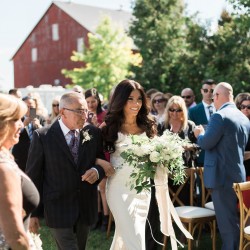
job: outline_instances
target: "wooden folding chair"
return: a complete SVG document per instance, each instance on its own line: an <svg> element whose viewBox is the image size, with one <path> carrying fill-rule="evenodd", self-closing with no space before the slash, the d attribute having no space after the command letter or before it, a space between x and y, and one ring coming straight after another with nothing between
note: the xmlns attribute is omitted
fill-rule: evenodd
<svg viewBox="0 0 250 250"><path fill-rule="evenodd" d="M190 168L186 170L186 176L185 181L182 185L178 186L177 190L175 191L169 186L169 191L171 199L175 206L178 215L182 223L188 224L188 230L190 234L194 237L195 235L196 229L199 229L198 239L197 244L199 244L199 238L200 240L202 226L204 226L204 224L208 224L210 229L212 241L212 249L215 250L216 248L216 221L215 212L209 209L202 207L194 206L194 194L195 190L194 185L195 175L199 175L201 182L201 196L202 206L204 206L205 196L205 188L203 178L203 173L202 168ZM185 204L183 200L180 197L181 192L188 186L190 192L189 199L189 205ZM191 250L193 243L191 239L187 239L188 241L188 250ZM166 242L166 237L164 237L164 245ZM162 248L166 250L166 245Z"/></svg>
<svg viewBox="0 0 250 250"><path fill-rule="evenodd" d="M107 231L107 238L111 237L110 236L111 229L112 223L114 220L113 216L111 211L109 211L109 217Z"/></svg>
<svg viewBox="0 0 250 250"><path fill-rule="evenodd" d="M248 246L250 246L250 208L246 206L246 202L244 199L244 192L250 190L250 181L246 181L248 182L238 183L234 183L233 186L234 189L239 201L240 222L240 241L239 250L243 250L247 249Z"/></svg>

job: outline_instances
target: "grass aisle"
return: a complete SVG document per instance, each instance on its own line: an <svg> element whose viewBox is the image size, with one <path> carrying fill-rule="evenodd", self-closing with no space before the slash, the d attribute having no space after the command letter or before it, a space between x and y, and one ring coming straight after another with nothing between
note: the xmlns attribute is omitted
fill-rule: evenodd
<svg viewBox="0 0 250 250"><path fill-rule="evenodd" d="M98 230L94 230L96 231L91 231L90 233L86 250L109 250L112 240L114 232L112 231L109 239L107 239L106 234ZM43 243L43 250L57 250L56 246L48 228L44 225L44 221L42 221L42 225L40 230L41 238L41 239ZM207 232L202 237L199 247L193 249L202 250L211 250L212 248L210 236ZM218 231L217 234L217 240L216 249L221 249L221 242L220 237ZM171 249L170 245L170 241L168 239L168 249ZM158 249L162 248L160 245ZM184 250L188 248L185 246ZM181 248L179 247L179 249L183 249Z"/></svg>

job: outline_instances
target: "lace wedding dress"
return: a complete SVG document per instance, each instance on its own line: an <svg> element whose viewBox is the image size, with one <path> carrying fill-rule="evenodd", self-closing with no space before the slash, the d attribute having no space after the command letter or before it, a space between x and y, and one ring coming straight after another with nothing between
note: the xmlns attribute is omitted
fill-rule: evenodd
<svg viewBox="0 0 250 250"><path fill-rule="evenodd" d="M129 182L130 180L130 175L132 171L132 167L126 163L120 155L132 142L130 137L119 132L118 135L118 139L116 143L116 151L111 156L111 164L116 168L116 173L112 177L108 178L106 189L107 201L115 221L115 233L110 250L145 250L145 226L150 203L150 192L142 192L138 195L135 190L130 190ZM146 136L146 132L140 135L142 136Z"/></svg>

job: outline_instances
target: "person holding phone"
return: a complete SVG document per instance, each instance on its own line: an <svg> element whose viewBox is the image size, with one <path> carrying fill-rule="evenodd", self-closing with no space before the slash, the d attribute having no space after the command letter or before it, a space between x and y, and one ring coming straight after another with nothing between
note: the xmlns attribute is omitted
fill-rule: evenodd
<svg viewBox="0 0 250 250"><path fill-rule="evenodd" d="M28 154L30 144L34 130L35 130L44 126L45 124L45 118L36 114L36 104L35 100L31 97L30 96L26 96L22 99L26 104L28 108L27 112L23 118L22 119L23 125L24 123L24 128L21 130L20 139L18 143L14 146L12 152L14 156L16 162L21 170L25 171Z"/></svg>

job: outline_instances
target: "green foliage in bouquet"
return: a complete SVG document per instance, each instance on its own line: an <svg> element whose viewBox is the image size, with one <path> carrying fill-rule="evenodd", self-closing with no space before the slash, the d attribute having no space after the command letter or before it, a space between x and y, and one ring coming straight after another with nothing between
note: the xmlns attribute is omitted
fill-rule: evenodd
<svg viewBox="0 0 250 250"><path fill-rule="evenodd" d="M166 168L168 174L173 180L175 184L180 184L184 182L185 172L184 162L182 157L184 150L184 146L188 143L186 140L182 140L177 134L172 133L168 131L165 131L162 136L152 138L152 139L138 135L131 135L132 143L127 149L121 153L121 157L133 168L132 172L130 176L130 186L131 190L134 189L139 193L143 190L149 190L152 185L150 182L150 178L154 178L155 173L157 167L162 167Z"/></svg>

